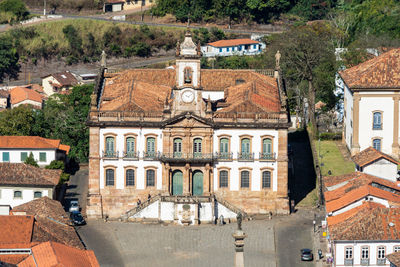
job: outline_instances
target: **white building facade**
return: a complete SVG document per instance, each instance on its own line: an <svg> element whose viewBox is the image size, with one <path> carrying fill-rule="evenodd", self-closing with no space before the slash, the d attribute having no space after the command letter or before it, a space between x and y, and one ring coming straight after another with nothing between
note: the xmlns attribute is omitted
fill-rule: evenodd
<svg viewBox="0 0 400 267"><path fill-rule="evenodd" d="M205 46L201 46L201 51L204 57L230 56L237 55L256 55L261 53L266 48L265 44L251 39L234 39L230 40L222 40L210 43Z"/></svg>

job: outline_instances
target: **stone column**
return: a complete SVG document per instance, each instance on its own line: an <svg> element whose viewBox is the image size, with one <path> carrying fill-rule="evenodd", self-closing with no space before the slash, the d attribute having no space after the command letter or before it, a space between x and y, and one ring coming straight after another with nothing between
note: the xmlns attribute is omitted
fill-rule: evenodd
<svg viewBox="0 0 400 267"><path fill-rule="evenodd" d="M234 266L237 267L244 267L244 240L247 235L243 232L242 227L242 216L240 212L237 217L238 229L232 235L235 240L234 242L235 246L235 251Z"/></svg>
<svg viewBox="0 0 400 267"><path fill-rule="evenodd" d="M399 135L399 104L400 96L395 96L394 98L393 96L394 106L394 114L393 119L394 117L393 126L393 136L392 153L391 153L393 157L395 157L397 160L399 157L399 141L398 143Z"/></svg>
<svg viewBox="0 0 400 267"><path fill-rule="evenodd" d="M277 162L278 174L277 181L278 193L278 197L287 197L288 195L288 162L287 149L288 143L287 130L285 129L283 130L278 130L278 149Z"/></svg>
<svg viewBox="0 0 400 267"><path fill-rule="evenodd" d="M358 93L354 93L353 100L353 139L351 151L351 155L355 155L356 153L360 152L359 137L359 103L361 99L360 95Z"/></svg>
<svg viewBox="0 0 400 267"><path fill-rule="evenodd" d="M183 174L183 195L190 195L190 190L189 185L190 187L190 180L189 182L190 177L189 172L190 174L190 165L187 163L185 166Z"/></svg>
<svg viewBox="0 0 400 267"><path fill-rule="evenodd" d="M162 190L165 192L169 192L170 184L169 177L170 169L170 165L167 163L163 163L162 174Z"/></svg>
<svg viewBox="0 0 400 267"><path fill-rule="evenodd" d="M207 163L205 167L205 171L203 179L203 195L209 195L210 193L210 187L209 189L210 181L210 168L211 168L209 163Z"/></svg>

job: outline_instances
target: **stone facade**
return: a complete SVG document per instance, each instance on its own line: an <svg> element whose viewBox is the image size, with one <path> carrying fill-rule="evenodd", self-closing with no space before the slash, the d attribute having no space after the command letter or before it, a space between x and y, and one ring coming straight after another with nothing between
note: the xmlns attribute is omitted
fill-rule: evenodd
<svg viewBox="0 0 400 267"><path fill-rule="evenodd" d="M217 198L248 214L288 213L288 177L287 130L290 125L282 79L276 70L273 77L252 71L212 70L200 70L200 48L193 43L191 36L187 34L183 43L177 48L176 70L130 70L119 73L103 70L98 80L92 100L88 123L90 130L88 217L104 217L117 218L136 208L138 201L144 202L150 197L188 196Z"/></svg>

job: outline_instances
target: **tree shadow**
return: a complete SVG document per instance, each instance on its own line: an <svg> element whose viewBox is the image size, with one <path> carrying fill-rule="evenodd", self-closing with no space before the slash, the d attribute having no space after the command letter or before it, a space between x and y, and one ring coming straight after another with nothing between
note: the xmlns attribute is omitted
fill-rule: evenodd
<svg viewBox="0 0 400 267"><path fill-rule="evenodd" d="M289 181L290 199L294 201L296 205L308 195L316 186L316 175L314 167L313 158L310 142L308 136L307 130L301 130L288 134L288 142L292 151L289 155L289 166L292 168L289 168Z"/></svg>
<svg viewBox="0 0 400 267"><path fill-rule="evenodd" d="M74 175L80 168L79 163L73 158L71 159L69 159L65 167L65 172L69 174Z"/></svg>

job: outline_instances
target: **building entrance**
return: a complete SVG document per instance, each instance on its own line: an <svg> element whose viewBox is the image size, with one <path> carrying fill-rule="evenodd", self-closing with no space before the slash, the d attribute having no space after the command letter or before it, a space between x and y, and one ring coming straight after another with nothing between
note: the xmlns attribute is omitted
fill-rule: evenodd
<svg viewBox="0 0 400 267"><path fill-rule="evenodd" d="M203 195L203 173L200 171L195 171L193 174L193 195Z"/></svg>
<svg viewBox="0 0 400 267"><path fill-rule="evenodd" d="M176 171L173 173L172 180L172 195L182 195L183 193L183 173L180 171Z"/></svg>

